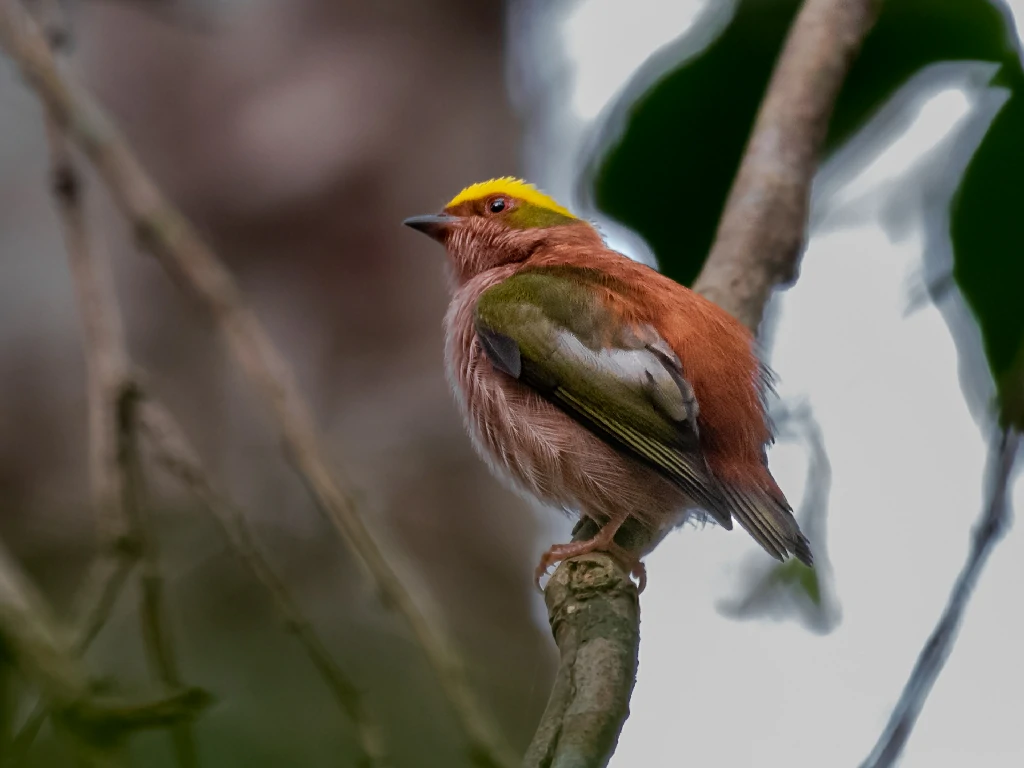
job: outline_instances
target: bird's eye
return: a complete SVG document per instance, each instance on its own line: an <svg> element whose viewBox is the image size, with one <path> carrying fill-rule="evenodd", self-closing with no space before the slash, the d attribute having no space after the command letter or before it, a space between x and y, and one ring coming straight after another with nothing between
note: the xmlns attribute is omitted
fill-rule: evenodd
<svg viewBox="0 0 1024 768"><path fill-rule="evenodd" d="M500 196L488 201L487 208L490 213L495 214L502 212L506 207L506 200Z"/></svg>

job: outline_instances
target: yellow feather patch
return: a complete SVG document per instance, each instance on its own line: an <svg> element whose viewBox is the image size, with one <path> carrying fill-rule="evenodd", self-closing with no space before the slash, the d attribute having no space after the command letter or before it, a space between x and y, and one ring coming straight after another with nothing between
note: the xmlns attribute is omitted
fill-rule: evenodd
<svg viewBox="0 0 1024 768"><path fill-rule="evenodd" d="M474 184L464 189L447 204L446 208L454 206L468 201L477 200L496 194L503 194L538 207L544 208L570 218L578 218L551 197L538 190L534 185L513 177L503 177Z"/></svg>

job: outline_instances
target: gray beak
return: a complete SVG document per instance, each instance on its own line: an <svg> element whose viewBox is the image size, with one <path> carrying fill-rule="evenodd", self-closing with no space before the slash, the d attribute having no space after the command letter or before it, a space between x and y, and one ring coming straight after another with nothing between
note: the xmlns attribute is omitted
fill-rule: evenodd
<svg viewBox="0 0 1024 768"><path fill-rule="evenodd" d="M414 216L404 220L403 224L423 233L438 241L443 242L450 228L459 221L459 217L443 214L429 214L427 215Z"/></svg>

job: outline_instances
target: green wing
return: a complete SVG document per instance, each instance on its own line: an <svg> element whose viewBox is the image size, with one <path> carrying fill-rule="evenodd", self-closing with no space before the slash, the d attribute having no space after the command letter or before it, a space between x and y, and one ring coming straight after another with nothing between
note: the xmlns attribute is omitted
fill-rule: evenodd
<svg viewBox="0 0 1024 768"><path fill-rule="evenodd" d="M664 474L727 529L732 527L730 511L699 450L698 404L675 353L651 326L630 326L610 311L600 298L613 288L601 274L587 269L561 267L530 270L518 274L485 291L478 302L475 319L477 335L493 366L525 383L603 439Z"/></svg>

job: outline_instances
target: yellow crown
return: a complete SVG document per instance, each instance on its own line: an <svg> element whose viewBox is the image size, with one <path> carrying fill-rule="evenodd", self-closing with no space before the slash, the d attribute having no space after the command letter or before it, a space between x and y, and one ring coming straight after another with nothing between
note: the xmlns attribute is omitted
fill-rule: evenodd
<svg viewBox="0 0 1024 768"><path fill-rule="evenodd" d="M524 201L529 204L550 210L564 216L571 218L577 218L552 198L537 189L534 185L513 177L502 177L474 184L465 188L448 203L447 208L469 201L481 199L496 194L501 194Z"/></svg>

